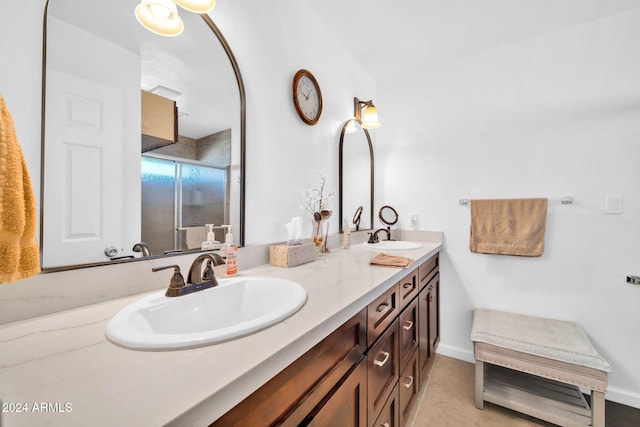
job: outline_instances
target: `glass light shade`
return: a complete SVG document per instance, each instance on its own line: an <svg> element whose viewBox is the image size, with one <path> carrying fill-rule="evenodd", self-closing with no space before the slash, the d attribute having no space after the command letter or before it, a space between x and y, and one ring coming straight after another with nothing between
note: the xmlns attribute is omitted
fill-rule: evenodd
<svg viewBox="0 0 640 427"><path fill-rule="evenodd" d="M184 26L182 19L178 15L176 4L171 0L142 0L135 10L135 14L138 21L143 27L156 34L164 36L177 36L183 32Z"/></svg>
<svg viewBox="0 0 640 427"><path fill-rule="evenodd" d="M184 9L196 13L207 13L214 9L216 2L215 0L174 0L178 5Z"/></svg>
<svg viewBox="0 0 640 427"><path fill-rule="evenodd" d="M371 129L381 127L378 119L377 111L375 105L369 104L363 109L362 114L361 127L367 129Z"/></svg>

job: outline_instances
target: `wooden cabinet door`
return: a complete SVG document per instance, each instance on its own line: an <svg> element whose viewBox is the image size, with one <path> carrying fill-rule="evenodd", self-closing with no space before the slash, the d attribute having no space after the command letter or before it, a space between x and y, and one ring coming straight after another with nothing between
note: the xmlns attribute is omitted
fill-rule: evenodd
<svg viewBox="0 0 640 427"><path fill-rule="evenodd" d="M399 416L398 391L398 386L396 385L376 420L370 423L370 427L397 427L401 425Z"/></svg>
<svg viewBox="0 0 640 427"><path fill-rule="evenodd" d="M418 325L419 321L418 306L418 299L416 298L411 303L399 316L399 347L400 369L404 369L409 360L418 347Z"/></svg>
<svg viewBox="0 0 640 427"><path fill-rule="evenodd" d="M271 425L297 426L312 412L359 361L363 359L366 348L366 309L363 310L344 324L260 388L213 423L212 427L250 426Z"/></svg>
<svg viewBox="0 0 640 427"><path fill-rule="evenodd" d="M436 348L439 341L439 310L438 293L440 276L437 271L425 288L420 293L418 299L419 331L419 360L421 383L426 383L429 369L435 355Z"/></svg>
<svg viewBox="0 0 640 427"><path fill-rule="evenodd" d="M398 386L399 406L400 426L405 426L416 402L419 390L420 373L418 359L418 353L416 350L413 354L409 363L404 369L400 376Z"/></svg>
<svg viewBox="0 0 640 427"><path fill-rule="evenodd" d="M369 350L367 355L368 375L368 413L369 419L376 419L396 384L398 379L399 373L398 340L398 321L397 318L373 346Z"/></svg>
<svg viewBox="0 0 640 427"><path fill-rule="evenodd" d="M440 339L439 330L439 283L440 275L437 273L429 287L428 301L429 307L429 349L431 355L435 355L436 349Z"/></svg>
<svg viewBox="0 0 640 427"><path fill-rule="evenodd" d="M325 427L332 427L336 426L345 427L367 427L367 382L366 363L361 362L355 369L328 399L323 405L312 413L307 420L303 421L300 425L304 426Z"/></svg>

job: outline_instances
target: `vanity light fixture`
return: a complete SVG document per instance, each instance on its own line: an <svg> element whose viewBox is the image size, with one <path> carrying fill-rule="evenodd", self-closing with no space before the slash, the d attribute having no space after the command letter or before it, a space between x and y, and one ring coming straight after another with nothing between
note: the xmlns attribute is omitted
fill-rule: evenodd
<svg viewBox="0 0 640 427"><path fill-rule="evenodd" d="M175 0L177 5L188 11L201 14L203 13L207 13L213 10L216 4L216 0Z"/></svg>
<svg viewBox="0 0 640 427"><path fill-rule="evenodd" d="M176 3L172 0L141 0L140 4L138 4L135 10L135 15L139 23L148 30L159 35L171 37L180 35L183 31L184 27L183 21L178 14Z"/></svg>
<svg viewBox="0 0 640 427"><path fill-rule="evenodd" d="M361 101L356 97L354 97L354 116L356 121L360 123L361 127L367 129L371 129L380 127L380 123L378 119L377 111L375 106L372 102L372 100L366 101Z"/></svg>

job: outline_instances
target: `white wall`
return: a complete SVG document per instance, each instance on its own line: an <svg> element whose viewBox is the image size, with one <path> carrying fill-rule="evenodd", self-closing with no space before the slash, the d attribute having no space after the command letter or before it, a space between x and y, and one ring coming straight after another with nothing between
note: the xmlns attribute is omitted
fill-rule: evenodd
<svg viewBox="0 0 640 427"><path fill-rule="evenodd" d="M640 274L640 167L640 11L624 13L469 56L434 67L420 67L404 81L378 81L378 104L385 121L378 134L377 167L384 179L377 200L397 206L406 226L409 212L419 213L419 228L444 231L446 248L442 256L442 331L441 352L463 358L471 359L470 323L472 307L485 307L578 321L613 368L607 398L640 406L640 347L635 326L640 324L640 287L626 284L626 274ZM508 198L513 197L550 197L544 256L537 259L473 254L469 252L469 208L458 205L458 198ZM624 211L622 215L605 215L603 202L607 194L622 194ZM560 205L561 196L574 196L574 205ZM402 105L414 106L419 99L419 107L413 110Z"/></svg>

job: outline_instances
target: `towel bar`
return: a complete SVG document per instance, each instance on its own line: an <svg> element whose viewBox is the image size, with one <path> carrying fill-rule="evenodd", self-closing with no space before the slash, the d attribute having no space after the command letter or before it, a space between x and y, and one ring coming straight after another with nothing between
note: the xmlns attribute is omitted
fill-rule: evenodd
<svg viewBox="0 0 640 427"><path fill-rule="evenodd" d="M564 205L573 204L574 200L572 196L565 196L561 198L560 202ZM458 200L460 206L465 206L470 204L470 199L464 198Z"/></svg>

